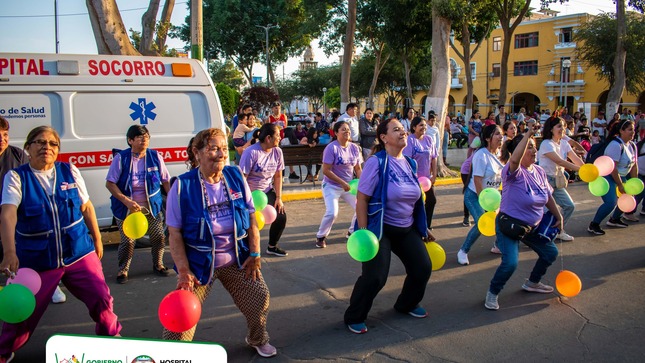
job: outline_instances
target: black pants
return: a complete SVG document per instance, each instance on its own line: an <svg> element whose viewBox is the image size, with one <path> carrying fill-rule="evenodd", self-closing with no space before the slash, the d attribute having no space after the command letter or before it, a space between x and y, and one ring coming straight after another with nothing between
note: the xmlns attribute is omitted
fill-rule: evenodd
<svg viewBox="0 0 645 363"><path fill-rule="evenodd" d="M433 184L432 187L426 192L425 193L426 200L425 201L425 209L427 220L427 224L428 228L432 228L432 223L433 215L437 200L436 201L436 196Z"/></svg>
<svg viewBox="0 0 645 363"><path fill-rule="evenodd" d="M406 313L416 308L423 298L431 273L431 262L420 235L413 227L403 228L383 224L383 235L379 243L379 250L377 254L372 260L362 263L362 273L356 282L350 300L350 305L345 313L344 320L346 324L364 323L372 306L374 298L385 285L388 277L392 253L396 254L403 263L407 274L400 294L394 306L395 310Z"/></svg>
<svg viewBox="0 0 645 363"><path fill-rule="evenodd" d="M467 144L468 140L468 136L462 133L453 133L452 136L456 141L456 146L459 148L461 148Z"/></svg>
<svg viewBox="0 0 645 363"><path fill-rule="evenodd" d="M286 212L282 212L277 214L275 221L271 224L269 232L269 241L268 245L271 247L277 246L279 240L285 228L287 220ZM267 192L268 204L273 206L275 204L276 196L274 189Z"/></svg>
<svg viewBox="0 0 645 363"><path fill-rule="evenodd" d="M464 216L464 220L465 220L469 219L470 215L468 208L466 206L465 201L463 204ZM461 175L462 183L464 186L464 191L467 186L466 183L469 177L469 174L464 174L462 173Z"/></svg>

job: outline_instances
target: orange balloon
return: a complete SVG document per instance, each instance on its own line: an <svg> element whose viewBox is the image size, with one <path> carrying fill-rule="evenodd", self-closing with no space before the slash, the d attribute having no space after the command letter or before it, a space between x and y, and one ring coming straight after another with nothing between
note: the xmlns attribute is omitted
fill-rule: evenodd
<svg viewBox="0 0 645 363"><path fill-rule="evenodd" d="M574 297L579 294L582 288L582 284L580 278L574 273L570 271L566 270L562 270L556 277L556 288L560 294L566 297Z"/></svg>

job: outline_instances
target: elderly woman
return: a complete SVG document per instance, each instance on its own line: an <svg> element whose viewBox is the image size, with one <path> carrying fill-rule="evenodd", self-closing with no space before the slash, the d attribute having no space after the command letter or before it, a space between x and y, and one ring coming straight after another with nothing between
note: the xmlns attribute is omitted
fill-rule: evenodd
<svg viewBox="0 0 645 363"><path fill-rule="evenodd" d="M277 212L277 216L275 220L271 225L269 233L269 241L266 253L276 256L283 257L289 255L286 251L278 247L278 243L286 225L287 217L282 200L282 172L284 169L284 161L282 150L278 147L280 142L280 129L274 124L264 124L259 131L258 142L246 149L242 156L240 167L246 178L251 190L260 190L266 194L268 199L268 203L274 206Z"/></svg>
<svg viewBox="0 0 645 363"><path fill-rule="evenodd" d="M557 258L558 252L553 240L537 242L530 238L524 238L526 233L536 227L542 220L545 206L555 217L553 227L562 228L562 218L552 195L552 189L548 182L546 172L539 166L535 165L537 151L533 137L535 131L534 122L529 122L527 132L509 141L508 149L511 153L510 161L502 169L503 189L500 210L496 223L497 244L502 253L501 262L492 279L485 300L485 307L490 310L499 310L498 296L501 291L514 272L518 265L520 240L536 252L539 256L529 277L522 286L522 290L539 293L553 293L553 287L544 284L540 281L547 269ZM510 231L503 226L511 226ZM522 231L513 229L521 227Z"/></svg>
<svg viewBox="0 0 645 363"><path fill-rule="evenodd" d="M374 155L366 161L364 170L358 187L356 213L357 219L357 228L368 229L374 233L379 240L379 249L377 254L372 260L362 263L362 273L356 282L350 300L350 305L344 314L344 320L351 332L358 334L367 333L366 320L374 299L387 282L392 252L396 254L404 265L407 274L400 294L394 306L396 311L418 318L426 318L427 311L419 305L423 298L427 284L431 274L431 262L422 240L427 234L427 226L421 191L416 175L417 162L401 153L407 144L406 130L397 119L392 118L381 123L377 128L377 144L374 149Z"/></svg>
<svg viewBox="0 0 645 363"><path fill-rule="evenodd" d="M179 176L168 194L167 203L167 221L171 252L178 275L177 289L193 291L203 305L210 292L215 280L219 279L247 320L248 332L246 343L255 349L260 356L269 357L276 355L276 349L270 344L266 326L269 304L269 291L260 271L261 264L260 255L259 233L254 215L255 210L252 201L250 189L238 167L227 166L228 149L226 136L220 129L207 129L198 133L191 143L190 164L199 166ZM196 326L181 334L164 330L162 339L189 341L193 338Z"/></svg>
<svg viewBox="0 0 645 363"><path fill-rule="evenodd" d="M135 240L125 235L123 228L123 223L128 214L142 211L146 217L149 225L148 233L150 237L152 258L152 268L154 273L159 276L168 276L169 272L163 263L163 258L165 243L163 220L161 187L168 192L170 176L162 158L156 150L149 149L150 135L146 127L139 125L132 125L126 133L126 140L130 148L117 152L112 161L106 179L106 187L111 193L111 208L119 229L121 239L118 250L118 266L117 283L122 284L128 283L128 273L134 252Z"/></svg>
<svg viewBox="0 0 645 363"><path fill-rule="evenodd" d="M1 228L4 257L0 265L0 270L8 276L16 273L19 267L31 268L39 273L42 282L40 290L35 294L36 302L35 312L26 320L16 324L4 323L0 339L0 363L10 360L16 351L28 341L44 313L57 286L61 280L69 291L86 305L92 318L96 322L95 331L97 335L114 336L119 334L121 327L113 310L113 299L105 281L100 260L103 253L103 246L93 205L89 198L85 184L78 169L70 164L56 161L60 150L60 137L52 127L41 126L29 131L24 147L30 156L30 162L11 171L5 176L2 201Z"/></svg>

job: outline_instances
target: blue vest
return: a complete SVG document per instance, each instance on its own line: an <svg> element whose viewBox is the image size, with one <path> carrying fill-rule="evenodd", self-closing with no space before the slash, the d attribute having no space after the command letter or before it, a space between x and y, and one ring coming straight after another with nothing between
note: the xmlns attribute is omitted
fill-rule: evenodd
<svg viewBox="0 0 645 363"><path fill-rule="evenodd" d="M210 219L207 207L204 203L204 192L200 182L199 169L194 169L178 177L179 186L179 200L182 222L182 235L187 257L191 271L202 284L209 284L214 271L215 246L210 225L207 221ZM232 166L224 166L223 173L227 195L234 218L235 246L236 259L240 269L250 252L247 241L248 236L247 231L251 226L249 212L246 203L245 183L240 168Z"/></svg>
<svg viewBox="0 0 645 363"><path fill-rule="evenodd" d="M82 203L69 163L55 162L55 178L52 196L48 196L27 163L15 169L19 176L21 181L22 200L17 209L17 220L15 237L17 257L19 258L21 267L26 267L39 271L49 270L72 264L94 250L94 244L88 233L88 229L84 222L81 210Z"/></svg>
<svg viewBox="0 0 645 363"><path fill-rule="evenodd" d="M156 217L162 209L161 180L161 168L157 151L147 148L145 158L145 182L146 192L152 215ZM122 193L129 197L132 195L131 179L132 164L132 152L130 148L119 152L121 163L121 173L116 184ZM128 209L123 203L113 196L111 196L111 209L115 217L123 221L128 214Z"/></svg>
<svg viewBox="0 0 645 363"><path fill-rule="evenodd" d="M367 229L374 233L380 241L382 237L384 210L384 203L387 198L388 181L386 176L389 171L389 165L386 151L383 150L373 155L378 159L379 165L379 180L373 194L368 202L367 213L368 220ZM423 199L423 194L416 202L413 211L413 225L422 236L427 236L427 222ZM409 157L404 155L410 166L415 179L421 191L421 187L416 177L417 165L416 161ZM355 223L355 229L358 230L358 220Z"/></svg>

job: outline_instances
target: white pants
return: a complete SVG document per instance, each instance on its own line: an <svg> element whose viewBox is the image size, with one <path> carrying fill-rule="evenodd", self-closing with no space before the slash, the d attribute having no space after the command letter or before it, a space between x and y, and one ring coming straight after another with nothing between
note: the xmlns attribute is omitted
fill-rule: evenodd
<svg viewBox="0 0 645 363"><path fill-rule="evenodd" d="M356 204L356 196L355 196L349 192L345 192L341 187L338 187L329 183L322 183L322 192L326 207L326 211L323 217L317 234L317 238L327 237L329 234L339 211L339 207L338 200L341 198L355 210ZM354 226L356 219L356 215L355 212L348 230L350 233L354 231Z"/></svg>

